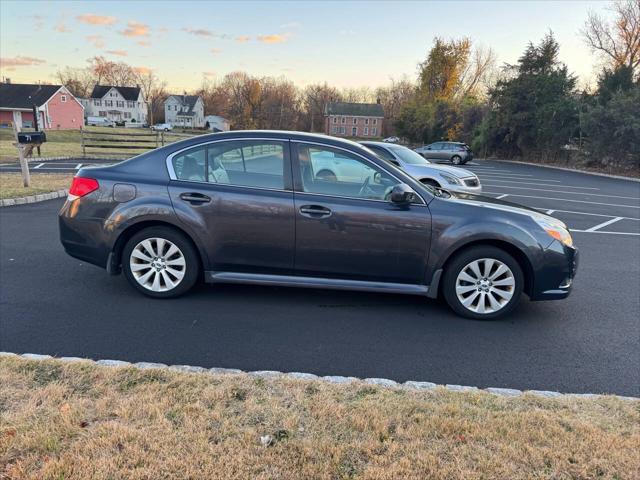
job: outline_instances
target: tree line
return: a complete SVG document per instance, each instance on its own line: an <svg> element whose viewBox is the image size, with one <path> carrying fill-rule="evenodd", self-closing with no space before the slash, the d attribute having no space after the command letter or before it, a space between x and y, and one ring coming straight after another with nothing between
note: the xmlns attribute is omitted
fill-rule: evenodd
<svg viewBox="0 0 640 480"><path fill-rule="evenodd" d="M216 114L228 118L233 129L277 129L321 132L324 128L324 111L328 102L382 102L386 118L383 135L397 134L412 143L420 144L443 140L463 141L471 145L477 155L571 163L632 169L640 168L640 0L621 0L612 4L613 20L609 21L591 12L580 35L602 64L594 87L578 89L577 79L559 59L560 46L551 31L536 43L529 43L516 63L498 67L493 50L476 45L468 38L453 39L435 38L423 62L418 65L418 74L415 80L406 77L390 81L385 87L338 89L324 82L300 88L286 78L260 77L234 71L217 80L205 80L200 87L188 93L202 96L207 114ZM85 69L65 69L58 72L58 80L80 97L87 96L95 83L118 85L140 85L150 105L150 120L156 122L163 121L163 103L168 94L166 84L151 71L139 71L122 62L111 62L96 56Z"/></svg>

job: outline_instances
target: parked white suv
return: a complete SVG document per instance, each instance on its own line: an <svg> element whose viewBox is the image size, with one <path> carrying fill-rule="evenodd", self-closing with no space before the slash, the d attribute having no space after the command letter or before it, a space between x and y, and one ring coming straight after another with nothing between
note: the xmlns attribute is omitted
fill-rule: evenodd
<svg viewBox="0 0 640 480"><path fill-rule="evenodd" d="M159 124L156 124L151 127L152 130L159 131L171 131L173 127L172 126L171 124L167 123L163 123Z"/></svg>
<svg viewBox="0 0 640 480"><path fill-rule="evenodd" d="M413 150L403 146L380 142L364 141L360 143L369 149L382 159L395 165L421 182L430 185L443 188L447 190L461 192L479 194L482 190L479 178L471 171L457 167L448 166L431 163Z"/></svg>

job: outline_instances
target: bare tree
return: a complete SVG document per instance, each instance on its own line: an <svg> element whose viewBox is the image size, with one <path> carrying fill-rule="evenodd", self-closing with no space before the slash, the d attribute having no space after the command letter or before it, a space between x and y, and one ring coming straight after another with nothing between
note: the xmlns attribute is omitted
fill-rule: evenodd
<svg viewBox="0 0 640 480"><path fill-rule="evenodd" d="M149 124L153 124L163 120L164 108L164 102L168 95L166 89L167 84L166 81L162 81L157 77L153 71L136 72L135 79L136 85L139 85L147 102L149 111Z"/></svg>
<svg viewBox="0 0 640 480"><path fill-rule="evenodd" d="M86 68L84 69L67 67L56 72L56 79L70 91L75 97L84 98L89 96L95 83L93 76Z"/></svg>
<svg viewBox="0 0 640 480"><path fill-rule="evenodd" d="M625 66L631 68L634 73L640 62L640 0L620 0L615 2L611 8L615 16L612 22L591 11L588 18L581 32L586 42L593 51L599 53L612 67Z"/></svg>

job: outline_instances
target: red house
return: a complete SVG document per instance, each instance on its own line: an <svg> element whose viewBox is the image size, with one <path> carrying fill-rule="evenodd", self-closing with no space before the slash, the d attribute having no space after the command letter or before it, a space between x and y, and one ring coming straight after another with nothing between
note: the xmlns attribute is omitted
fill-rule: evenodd
<svg viewBox="0 0 640 480"><path fill-rule="evenodd" d="M13 112L17 111L21 115L23 127L33 127L33 107L35 104L38 114L38 125L40 129L81 129L84 121L84 107L63 85L18 84L0 83L0 127L10 127L13 123Z"/></svg>
<svg viewBox="0 0 640 480"><path fill-rule="evenodd" d="M382 132L384 119L384 109L378 100L378 103L371 104L340 102L331 102L327 104L325 111L325 134L342 137L361 137L363 138L372 137L376 138L382 136Z"/></svg>

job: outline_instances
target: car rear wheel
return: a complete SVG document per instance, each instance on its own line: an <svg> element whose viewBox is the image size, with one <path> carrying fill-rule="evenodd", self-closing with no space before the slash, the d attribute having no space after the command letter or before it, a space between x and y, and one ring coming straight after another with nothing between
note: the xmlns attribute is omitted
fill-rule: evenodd
<svg viewBox="0 0 640 480"><path fill-rule="evenodd" d="M462 158L459 155L455 155L451 158L451 162L455 165L460 165L464 162L462 162Z"/></svg>
<svg viewBox="0 0 640 480"><path fill-rule="evenodd" d="M524 276L518 263L513 257L503 250L489 246L478 246L464 251L453 259L444 272L443 287L443 294L450 307L458 314L468 318L486 320L493 319L507 314L514 309L518 302L524 286Z"/></svg>
<svg viewBox="0 0 640 480"><path fill-rule="evenodd" d="M199 276L200 264L198 255L192 243L183 235L175 230L165 227L153 227L141 231L131 237L124 247L122 259L123 269L128 280L137 290L146 295L156 298L170 298L180 296L193 287Z"/></svg>

